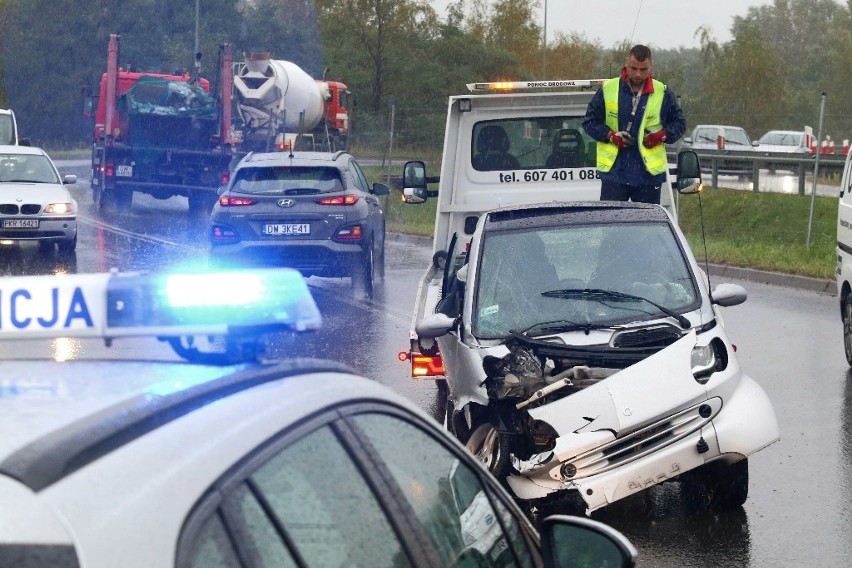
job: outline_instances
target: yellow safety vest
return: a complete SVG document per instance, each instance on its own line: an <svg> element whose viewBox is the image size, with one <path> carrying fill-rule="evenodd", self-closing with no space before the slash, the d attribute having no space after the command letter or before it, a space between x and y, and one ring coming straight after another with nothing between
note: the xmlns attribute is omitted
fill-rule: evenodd
<svg viewBox="0 0 852 568"><path fill-rule="evenodd" d="M654 92L649 94L646 106L638 132L655 132L663 128L660 117L662 109L665 87L663 83L653 79ZM618 106L621 77L608 79L602 86L605 111L605 124L615 132L619 129L618 119L619 111ZM638 143L640 152L647 171L653 175L661 174L667 171L667 157L664 143L652 148L647 148L641 143L641 135ZM619 149L617 145L608 141L597 143L597 170L604 172L610 171L616 159Z"/></svg>

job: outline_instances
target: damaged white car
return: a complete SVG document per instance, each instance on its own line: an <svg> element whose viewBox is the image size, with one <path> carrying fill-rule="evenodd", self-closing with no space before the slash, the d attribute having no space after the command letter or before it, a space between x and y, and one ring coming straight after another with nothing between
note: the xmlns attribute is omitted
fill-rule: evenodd
<svg viewBox="0 0 852 568"><path fill-rule="evenodd" d="M574 202L506 208L483 214L469 242L455 242L447 256L442 299L436 313L423 319L416 328L422 342L436 339L446 367L448 392L446 426L534 511L579 494L588 513L656 484L680 480L683 497L713 508L740 507L748 496L748 456L779 439L778 421L765 391L741 369L721 321L719 306L733 306L746 300L746 291L737 284L719 284L712 288L672 216L661 206L614 202Z"/></svg>

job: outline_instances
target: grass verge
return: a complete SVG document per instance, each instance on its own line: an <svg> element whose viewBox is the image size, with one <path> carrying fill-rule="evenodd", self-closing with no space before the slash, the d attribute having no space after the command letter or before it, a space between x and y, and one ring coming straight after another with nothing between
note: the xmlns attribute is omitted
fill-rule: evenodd
<svg viewBox="0 0 852 568"><path fill-rule="evenodd" d="M710 263L759 269L825 279L834 279L837 209L838 201L836 197L815 196L811 215L811 197L807 195L757 192L741 190L708 188L699 195L679 196L679 223L697 258L703 259L705 255ZM387 231L399 233L432 236L437 200L429 199L425 204L407 205L401 202L399 191L393 189L386 203ZM386 169L364 168L372 181L386 181ZM701 210L703 209L703 236Z"/></svg>

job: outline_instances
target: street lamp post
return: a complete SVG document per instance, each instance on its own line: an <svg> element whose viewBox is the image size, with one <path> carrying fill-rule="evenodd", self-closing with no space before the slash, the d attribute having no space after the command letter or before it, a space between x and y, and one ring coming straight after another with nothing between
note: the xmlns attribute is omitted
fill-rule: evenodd
<svg viewBox="0 0 852 568"><path fill-rule="evenodd" d="M543 17L543 37L542 60L542 79L546 79L547 59L547 0L544 0Z"/></svg>

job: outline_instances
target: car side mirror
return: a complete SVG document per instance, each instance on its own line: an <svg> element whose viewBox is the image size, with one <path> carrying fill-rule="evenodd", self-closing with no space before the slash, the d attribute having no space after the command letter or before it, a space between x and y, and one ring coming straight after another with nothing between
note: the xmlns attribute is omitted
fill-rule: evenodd
<svg viewBox="0 0 852 568"><path fill-rule="evenodd" d="M73 185L77 183L77 175L73 174L66 174L63 178L63 184L69 185Z"/></svg>
<svg viewBox="0 0 852 568"><path fill-rule="evenodd" d="M540 532L544 565L549 568L564 568L580 566L601 566L630 568L635 566L637 551L627 538L615 529L603 523L586 518L561 515L546 517L541 523Z"/></svg>
<svg viewBox="0 0 852 568"><path fill-rule="evenodd" d="M679 193L686 194L690 194L699 193L702 188L700 164L699 158L696 152L692 150L681 150L677 156L677 167L676 188Z"/></svg>
<svg viewBox="0 0 852 568"><path fill-rule="evenodd" d="M723 307L735 306L743 303L747 298L747 291L741 286L737 284L727 283L721 283L714 287L711 294L713 303Z"/></svg>
<svg viewBox="0 0 852 568"><path fill-rule="evenodd" d="M384 196L390 194L390 189L388 185L381 183L377 182L373 184L371 192L377 196Z"/></svg>
<svg viewBox="0 0 852 568"><path fill-rule="evenodd" d="M415 332L420 339L433 339L448 334L455 324L455 318L446 315L442 313L434 313L418 321L415 327Z"/></svg>
<svg viewBox="0 0 852 568"><path fill-rule="evenodd" d="M411 204L419 204L425 202L428 197L428 185L426 179L425 163L421 161L409 161L405 163L403 170L403 202Z"/></svg>

